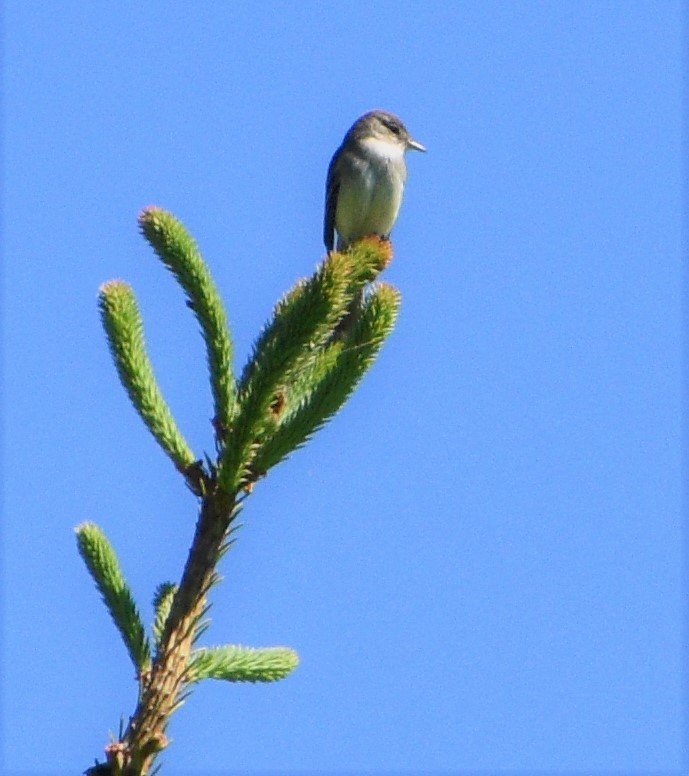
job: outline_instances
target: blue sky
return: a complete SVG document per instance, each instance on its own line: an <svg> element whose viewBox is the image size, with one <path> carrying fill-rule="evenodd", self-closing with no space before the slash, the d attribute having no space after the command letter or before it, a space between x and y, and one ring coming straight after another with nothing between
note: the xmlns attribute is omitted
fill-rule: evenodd
<svg viewBox="0 0 689 776"><path fill-rule="evenodd" d="M205 683L173 720L164 774L404 773L680 773L686 766L684 578L681 448L683 323L681 86L683 6L677 2L456 2L246 3L200 2L46 3L9 1L4 8L2 703L2 774L76 774L91 764L136 698L131 666L75 549L73 526L93 519L111 538L144 612L158 582L179 577L197 513L194 500L138 420L116 379L98 319L95 295L101 282L118 276L132 282L142 307L149 346L164 392L195 451L211 450L210 401L201 339L178 290L136 231L136 213L150 203L172 210L194 233L227 302L240 366L277 298L320 261L324 182L328 160L355 117L376 106L397 112L429 153L412 155L406 197L394 236L396 256L385 277L404 294L400 323L352 401L313 442L271 473L247 503L237 544L224 561L206 642L293 646L301 656L300 668L283 683L257 687Z"/></svg>

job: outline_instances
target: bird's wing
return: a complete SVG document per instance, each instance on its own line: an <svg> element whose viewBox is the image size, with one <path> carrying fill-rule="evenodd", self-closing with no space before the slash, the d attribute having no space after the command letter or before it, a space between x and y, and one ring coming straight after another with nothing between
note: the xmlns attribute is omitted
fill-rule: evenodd
<svg viewBox="0 0 689 776"><path fill-rule="evenodd" d="M336 211L339 188L339 176L335 174L336 168L340 154L339 148L331 160L328 170L326 186L323 233L323 238L325 246L328 252L332 251L334 247L334 240Z"/></svg>

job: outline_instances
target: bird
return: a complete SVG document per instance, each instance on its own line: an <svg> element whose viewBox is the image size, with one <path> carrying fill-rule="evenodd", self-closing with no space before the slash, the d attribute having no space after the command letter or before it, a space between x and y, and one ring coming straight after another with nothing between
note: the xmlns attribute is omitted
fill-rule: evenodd
<svg viewBox="0 0 689 776"><path fill-rule="evenodd" d="M383 110L373 110L363 115L354 122L330 161L327 173L323 233L324 244L328 252L343 250L357 240L373 234L387 241L400 209L407 173L405 154L408 150L426 151L425 147L412 137L400 117Z"/></svg>

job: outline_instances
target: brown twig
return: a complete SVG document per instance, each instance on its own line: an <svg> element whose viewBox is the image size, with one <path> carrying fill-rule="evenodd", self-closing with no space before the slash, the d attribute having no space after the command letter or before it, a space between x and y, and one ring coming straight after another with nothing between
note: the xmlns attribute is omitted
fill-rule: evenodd
<svg viewBox="0 0 689 776"><path fill-rule="evenodd" d="M140 677L140 695L138 705L121 740L105 749L112 776L145 776L149 773L158 753L169 744L166 731L171 715L184 701L189 656L200 622L207 608L207 593L217 579L216 566L220 559L231 524L239 511L237 498L216 488L202 500L194 538L181 581L173 602L159 649L147 674Z"/></svg>

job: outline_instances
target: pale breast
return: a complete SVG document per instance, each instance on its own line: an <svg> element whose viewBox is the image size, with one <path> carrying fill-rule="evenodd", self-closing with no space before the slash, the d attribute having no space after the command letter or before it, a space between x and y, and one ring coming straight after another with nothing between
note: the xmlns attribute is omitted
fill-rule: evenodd
<svg viewBox="0 0 689 776"><path fill-rule="evenodd" d="M359 160L347 181L341 182L336 213L336 228L339 236L347 243L370 234L388 236L397 217L401 204L406 173L403 148L372 139L363 142L367 152L366 157Z"/></svg>

